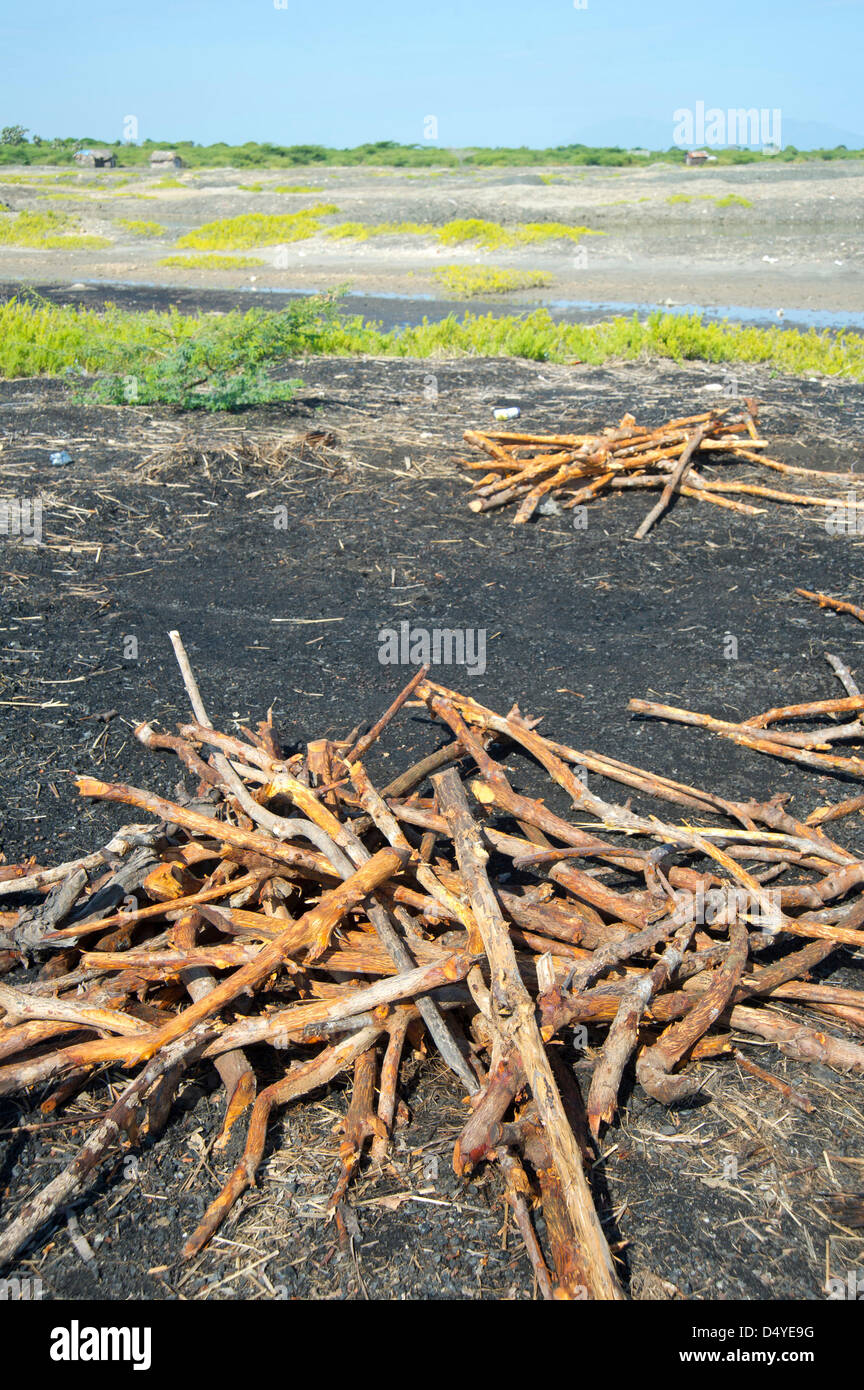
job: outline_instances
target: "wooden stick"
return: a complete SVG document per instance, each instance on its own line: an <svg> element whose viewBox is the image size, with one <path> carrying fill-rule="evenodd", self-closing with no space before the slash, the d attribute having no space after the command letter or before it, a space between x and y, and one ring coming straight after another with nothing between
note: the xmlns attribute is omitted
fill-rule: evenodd
<svg viewBox="0 0 864 1390"><path fill-rule="evenodd" d="M639 1026L649 1002L675 973L682 962L684 952L695 930L695 923L689 923L680 929L647 975L637 977L623 996L592 1078L587 1105L590 1129L596 1141L602 1123L610 1124L615 1113L619 1088L625 1067L637 1044Z"/></svg>
<svg viewBox="0 0 864 1390"><path fill-rule="evenodd" d="M807 1113L812 1113L815 1108L813 1104L806 1096L795 1090L785 1082L762 1069L745 1056L737 1047L732 1052L740 1066L750 1074L760 1079L778 1091L793 1104Z"/></svg>
<svg viewBox="0 0 864 1390"><path fill-rule="evenodd" d="M88 1177L105 1158L110 1147L130 1125L143 1096L160 1077L178 1064L188 1064L201 1049L208 1036L207 1030L200 1027L156 1056L128 1086L91 1132L86 1142L66 1169L24 1205L21 1211L0 1236L0 1268L11 1260L60 1209L69 1205L82 1189Z"/></svg>
<svg viewBox="0 0 864 1390"><path fill-rule="evenodd" d="M635 539L644 539L656 522L661 517L668 507L675 492L682 482L691 465L694 453L699 447L706 433L706 426L700 426L692 435L682 453L679 460L658 501L643 520L635 534Z"/></svg>
<svg viewBox="0 0 864 1390"><path fill-rule="evenodd" d="M283 1105L332 1079L369 1048L380 1035L381 1027L372 1026L328 1048L310 1060L294 1065L282 1080L273 1084L261 1092L254 1104L244 1154L228 1180L210 1206L196 1229L182 1247L181 1258L188 1261L199 1253L210 1240L241 1194L254 1184L255 1176L263 1154L268 1120L275 1105Z"/></svg>
<svg viewBox="0 0 864 1390"><path fill-rule="evenodd" d="M864 710L864 696L859 695L838 699L834 699L777 707L742 721L742 728L764 728L769 724L793 718L807 718L821 714L830 714L851 713Z"/></svg>
<svg viewBox="0 0 864 1390"><path fill-rule="evenodd" d="M564 1191L567 1208L578 1239L587 1286L592 1297L619 1300L622 1296L606 1241L597 1218L578 1147L558 1092L535 1018L533 1003L520 977L509 934L484 868L487 856L457 774L452 770L438 774L433 778L440 809L451 828L460 867L489 962L494 999L503 1035L512 1037L519 1050Z"/></svg>
<svg viewBox="0 0 864 1390"><path fill-rule="evenodd" d="M800 588L796 588L796 593L810 600L817 602L820 608L828 608L838 612L850 614L864 623L864 609L849 602L830 597L821 593L816 593Z"/></svg>
<svg viewBox="0 0 864 1390"><path fill-rule="evenodd" d="M132 925L208 903L233 894L263 881L267 871L254 871L232 880L203 889L198 892L137 909L125 909L96 920L57 930L48 934L45 941L57 940L67 937L80 938L100 932L110 927L122 925Z"/></svg>
<svg viewBox="0 0 864 1390"><path fill-rule="evenodd" d="M429 665L423 665L417 670L408 683L368 732L359 739L349 751L340 755L346 765L360 760L379 737L387 725L429 672Z"/></svg>
<svg viewBox="0 0 864 1390"><path fill-rule="evenodd" d="M91 854L63 863L52 868L46 868L18 876L0 879L0 897L29 893L60 882L80 870L91 870L109 862L112 857L125 855L143 837L152 836L153 828L151 824L132 824L121 827L104 848Z"/></svg>

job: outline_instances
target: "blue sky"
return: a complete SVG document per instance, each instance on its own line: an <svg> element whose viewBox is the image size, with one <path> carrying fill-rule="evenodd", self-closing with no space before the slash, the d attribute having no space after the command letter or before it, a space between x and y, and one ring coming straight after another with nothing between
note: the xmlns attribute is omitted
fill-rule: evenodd
<svg viewBox="0 0 864 1390"><path fill-rule="evenodd" d="M83 6L49 0L26 6L1 0L0 124L20 123L45 138L60 134L121 139L124 116L136 115L141 139L351 145L370 140L423 141L425 116L437 116L440 145L543 145L575 142L670 145L674 109L692 106L781 108L784 143L819 144L852 134L864 146L864 84L859 76L864 34L864 0L730 0L703 8L665 0L589 0L582 10L569 0L421 0L420 4L394 0L327 0L150 0L136 4L91 0Z"/></svg>

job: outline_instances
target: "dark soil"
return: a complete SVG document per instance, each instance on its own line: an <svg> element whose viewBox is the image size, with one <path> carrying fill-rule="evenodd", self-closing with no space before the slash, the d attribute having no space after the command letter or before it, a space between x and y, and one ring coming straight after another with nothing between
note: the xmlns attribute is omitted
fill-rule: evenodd
<svg viewBox="0 0 864 1390"><path fill-rule="evenodd" d="M127 312L166 312L175 307L182 314L196 315L203 312L223 314L236 310L247 312L252 309L276 312L309 295L312 291L284 291L276 289L206 289L150 284L101 283L94 280L87 282L30 285L7 281L0 283L0 304L12 299L44 299L58 306L100 309L107 304L113 304ZM407 326L420 326L425 318L435 322L452 314L461 318L469 307L465 301L428 296L415 298L393 295L367 295L351 292L339 302L339 312L346 317L360 316L364 321L379 323L384 331ZM549 312L554 319L591 319L591 314L569 313L552 307ZM513 305L501 305L500 301L495 307L484 303L484 312L493 307L503 314L514 312ZM539 306L519 303L519 312Z"/></svg>
<svg viewBox="0 0 864 1390"><path fill-rule="evenodd" d="M120 807L79 802L70 775L82 771L172 794L178 765L141 749L131 730L145 716L170 727L187 712L166 632L180 628L216 726L260 718L271 703L285 743L345 732L380 712L407 676L378 662L378 630L407 619L414 626L486 629L486 673L446 668L440 678L501 710L516 700L553 735L733 797L789 792L796 815L850 794L843 782L756 755L701 731L635 720L625 706L636 695L739 718L777 704L840 693L822 653L835 652L863 674L864 629L795 597L796 585L860 601L864 537L828 535L823 512L767 503L754 519L682 500L644 544L630 538L656 494L625 494L589 508L587 530L575 531L565 512L513 529L506 511L477 516L467 511L464 481L452 462L463 429L488 423L494 406L519 403L525 427L557 430L608 425L629 409L647 424L700 410L717 399L718 370L699 366L553 367L509 361L314 361L290 367L307 382L294 405L218 419L150 409L91 409L71 404L64 385L29 381L0 384L0 494L43 498L43 544L3 543L0 690L0 800L5 858L56 862L99 846L128 818ZM417 1059L405 1098L411 1113L383 1175L365 1170L353 1192L357 1224L350 1251L341 1251L324 1209L338 1169L335 1123L347 1104L344 1085L274 1122L260 1182L192 1267L174 1263L182 1241L236 1159L242 1135L218 1158L208 1153L222 1114L214 1073L187 1083L164 1136L108 1170L76 1212L96 1259L82 1262L63 1222L40 1237L12 1273L40 1275L48 1297L145 1298L531 1298L530 1270L513 1229L507 1234L494 1170L466 1184L453 1178L449 1157L465 1108L438 1061ZM860 1265L862 1244L835 1224L824 1197L861 1186L860 1143L864 1122L860 1085L819 1067L802 1068L765 1046L749 1053L811 1096L817 1109L807 1116L724 1058L707 1065L697 1104L671 1114L634 1090L594 1169L599 1202L633 1296L821 1299L828 1238L833 1273ZM758 395L773 456L816 468L850 469L859 463L864 389L739 372L739 391ZM0 1100L0 1194L7 1216L66 1163L116 1074L106 1073L39 1134L39 1108ZM371 770L394 772L440 742L440 732L411 710L389 731ZM824 978L860 980L860 955L846 950L825 963ZM839 842L864 850L864 827L859 816L839 823ZM256 454L249 441L288 441L277 466ZM52 467L48 453L65 446L74 462ZM797 488L800 481L760 472L759 481ZM513 759L517 782L529 788L533 770ZM624 790L603 783L603 794L623 801Z"/></svg>

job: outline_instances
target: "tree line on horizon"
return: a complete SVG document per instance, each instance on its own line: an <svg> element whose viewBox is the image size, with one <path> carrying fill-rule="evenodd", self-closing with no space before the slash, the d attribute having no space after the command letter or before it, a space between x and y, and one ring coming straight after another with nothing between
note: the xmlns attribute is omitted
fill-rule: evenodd
<svg viewBox="0 0 864 1390"><path fill-rule="evenodd" d="M47 140L17 124L0 128L0 164L46 165L72 164L77 151L94 145L114 152L119 166L146 166L153 149L170 148L177 151L188 167L278 168L320 166L359 166L443 168L545 165L613 166L618 167L644 166L654 160L683 165L687 151L677 146L655 151L611 146L591 146L579 143L540 148L520 146L445 148L430 143L408 144L387 140L341 148L310 144L284 146L265 142L199 144L193 141L145 140L133 143L85 137L57 137ZM840 146L829 149L801 150L790 144L777 151L769 152L743 147L713 149L718 165L738 165L773 160L779 162L864 158L864 151Z"/></svg>

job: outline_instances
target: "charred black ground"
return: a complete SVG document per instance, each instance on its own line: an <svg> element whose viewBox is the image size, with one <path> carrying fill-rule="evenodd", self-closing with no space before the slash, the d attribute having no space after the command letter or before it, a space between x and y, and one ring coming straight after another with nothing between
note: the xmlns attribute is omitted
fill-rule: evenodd
<svg viewBox="0 0 864 1390"><path fill-rule="evenodd" d="M765 503L765 515L750 519L682 500L643 544L630 540L653 495L624 495L589 509L587 529L575 532L566 513L513 529L506 513L476 516L467 511L464 481L452 464L465 428L488 425L493 406L519 404L526 429L604 427L629 410L650 425L721 400L718 368L631 365L597 370L497 361L313 361L289 366L307 384L292 406L219 419L72 406L65 386L24 380L0 385L1 495L43 499L43 545L3 544L0 697L0 794L5 858L55 862L100 845L125 818L123 808L80 803L69 774L86 771L171 794L178 766L142 750L130 731L145 716L171 726L187 712L166 632L179 627L217 725L260 718L271 703L285 743L346 731L377 715L408 676L378 662L380 628L397 625L486 629L487 671L473 676L456 666L432 674L499 709L517 700L551 734L733 797L791 792L796 814L848 794L844 783L769 760L701 732L634 720L625 711L629 696L646 696L738 718L776 704L840 693L822 654L834 651L864 675L864 629L795 598L796 585L856 599L864 572L864 537L828 535L822 514ZM220 1123L207 1078L185 1088L165 1136L106 1176L77 1216L97 1259L82 1263L62 1223L33 1246L13 1274L38 1274L52 1297L531 1297L530 1273L512 1229L505 1244L494 1172L463 1186L450 1173L450 1154L464 1108L438 1062L417 1064L409 1125L400 1131L390 1171L364 1174L356 1188L353 1250L341 1252L323 1211L338 1166L332 1126L346 1105L344 1088L333 1086L325 1106L292 1108L273 1127L261 1180L208 1251L188 1269L171 1261L235 1157L240 1135L212 1169L207 1147ZM861 1240L834 1225L827 1196L861 1188L860 1140L864 1124L860 1087L820 1067L802 1068L761 1047L748 1053L808 1092L818 1109L804 1116L726 1060L707 1066L699 1103L673 1115L634 1092L620 1126L607 1133L593 1177L633 1295L642 1297L821 1298L828 1238L832 1273L860 1264ZM859 467L864 387L774 378L741 369L737 388L762 400L761 428L782 460L835 470ZM39 1111L0 1101L0 1192L7 1215L72 1156L83 1115L107 1099L108 1073L51 1128L33 1134ZM407 711L385 739L371 771L393 773L444 738L418 711ZM826 963L826 977L852 979L861 966L848 951ZM861 817L839 823L838 840L862 847ZM261 440L288 440L276 466L255 453ZM513 757L518 783L530 789L533 769ZM74 462L53 467L49 452L66 447Z"/></svg>

